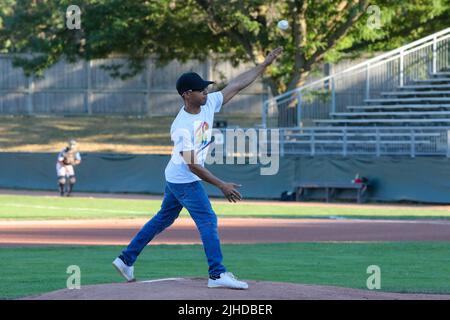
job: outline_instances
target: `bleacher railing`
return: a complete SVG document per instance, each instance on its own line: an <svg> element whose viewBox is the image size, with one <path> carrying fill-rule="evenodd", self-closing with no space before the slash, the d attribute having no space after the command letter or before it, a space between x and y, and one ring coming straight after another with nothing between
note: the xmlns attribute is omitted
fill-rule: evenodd
<svg viewBox="0 0 450 320"><path fill-rule="evenodd" d="M428 127L328 127L306 128L280 128L274 129L252 128L226 129L214 129L215 141L214 147L215 153L219 152L229 157L253 157L261 153L265 153L283 156L290 155L316 156L321 155L352 156L352 155L381 157L382 156L404 156L408 157L425 156L442 156L450 158L450 127Z"/></svg>
<svg viewBox="0 0 450 320"><path fill-rule="evenodd" d="M263 102L262 119L262 126L266 128L287 127L305 127L312 126L315 120L330 118L330 113L346 111L346 106L360 106L365 104L365 100L380 98L380 92L393 91L416 80L425 80L431 78L431 75L450 66L450 27L441 31L384 54L378 56L334 74L308 84Z"/></svg>
<svg viewBox="0 0 450 320"><path fill-rule="evenodd" d="M286 128L280 129L280 155L286 155L290 154L297 155L306 155L310 156L321 155L332 155L347 156L351 155L384 156L407 156L411 157L422 156L443 156L450 157L450 127L368 127L364 128L360 127L322 127L320 128Z"/></svg>

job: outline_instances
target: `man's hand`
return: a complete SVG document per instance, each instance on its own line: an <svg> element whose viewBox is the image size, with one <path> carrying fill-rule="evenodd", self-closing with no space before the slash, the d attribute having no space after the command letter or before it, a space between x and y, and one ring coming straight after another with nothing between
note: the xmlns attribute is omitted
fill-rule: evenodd
<svg viewBox="0 0 450 320"><path fill-rule="evenodd" d="M241 194L235 189L242 186L234 183L224 183L220 185L220 188L223 193L230 203L231 202L236 202L242 200L242 198Z"/></svg>
<svg viewBox="0 0 450 320"><path fill-rule="evenodd" d="M245 72L241 74L229 82L229 84L222 90L223 100L223 105L233 98L238 92L242 90L255 81L257 77L263 73L266 67L270 65L282 52L282 47L278 47L278 48L269 53L265 59L264 62Z"/></svg>
<svg viewBox="0 0 450 320"><path fill-rule="evenodd" d="M269 65L282 53L283 49L282 47L279 47L269 53L265 59L263 63L263 65L267 67Z"/></svg>
<svg viewBox="0 0 450 320"><path fill-rule="evenodd" d="M197 159L195 154L193 150L189 151L179 152L185 161L190 171L206 182L207 182L219 188L230 202L236 202L242 199L242 195L235 189L242 186L234 183L228 183L223 181L216 177L208 170L197 163Z"/></svg>

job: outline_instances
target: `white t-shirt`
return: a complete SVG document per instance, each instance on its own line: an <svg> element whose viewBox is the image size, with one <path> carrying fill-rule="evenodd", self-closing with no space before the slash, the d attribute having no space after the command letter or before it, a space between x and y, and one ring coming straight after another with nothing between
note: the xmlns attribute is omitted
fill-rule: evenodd
<svg viewBox="0 0 450 320"><path fill-rule="evenodd" d="M192 173L180 153L182 151L189 151L194 150L197 158L197 163L203 166L208 153L208 150L211 142L214 113L220 111L223 101L223 94L219 91L207 95L207 100L205 104L201 106L201 111L197 114L191 114L185 111L183 106L173 122L171 128L171 139L174 143L174 147L172 152L172 156L165 170L165 176L167 182L174 183L188 183L201 180L199 177Z"/></svg>

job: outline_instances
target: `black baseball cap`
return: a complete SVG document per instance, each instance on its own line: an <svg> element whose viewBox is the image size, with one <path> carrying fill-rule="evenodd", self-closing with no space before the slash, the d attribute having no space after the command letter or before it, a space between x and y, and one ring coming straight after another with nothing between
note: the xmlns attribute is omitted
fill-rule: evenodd
<svg viewBox="0 0 450 320"><path fill-rule="evenodd" d="M179 94L181 95L185 92L189 90L202 90L206 88L208 85L215 83L212 81L206 81L201 78L197 73L193 72L189 72L181 75L178 79L176 83L176 88Z"/></svg>

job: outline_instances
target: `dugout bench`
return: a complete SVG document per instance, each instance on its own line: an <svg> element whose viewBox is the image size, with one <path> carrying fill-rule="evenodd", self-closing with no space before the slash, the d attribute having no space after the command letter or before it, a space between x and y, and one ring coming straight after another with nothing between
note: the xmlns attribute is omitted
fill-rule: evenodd
<svg viewBox="0 0 450 320"><path fill-rule="evenodd" d="M299 201L307 199L308 195L308 190L319 189L323 189L325 192L325 196L326 202L330 202L336 194L338 190L355 190L354 197L358 203L362 203L363 199L368 187L368 182L358 183L344 183L322 182L318 183L314 182L315 183L300 183L295 186L295 200Z"/></svg>

